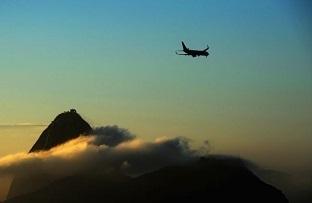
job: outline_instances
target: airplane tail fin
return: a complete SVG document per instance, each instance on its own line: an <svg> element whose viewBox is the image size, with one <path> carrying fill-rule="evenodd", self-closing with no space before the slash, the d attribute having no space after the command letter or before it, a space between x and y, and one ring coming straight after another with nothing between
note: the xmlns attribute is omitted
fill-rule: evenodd
<svg viewBox="0 0 312 203"><path fill-rule="evenodd" d="M183 41L182 42L182 46L184 51L187 50L189 49L185 46L185 45Z"/></svg>

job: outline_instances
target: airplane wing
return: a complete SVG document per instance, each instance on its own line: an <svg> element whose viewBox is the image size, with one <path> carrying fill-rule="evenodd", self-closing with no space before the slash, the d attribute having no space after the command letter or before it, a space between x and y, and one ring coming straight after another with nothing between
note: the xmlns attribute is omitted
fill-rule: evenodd
<svg viewBox="0 0 312 203"><path fill-rule="evenodd" d="M176 51L175 53L178 55L188 55L190 54L184 53L179 53Z"/></svg>

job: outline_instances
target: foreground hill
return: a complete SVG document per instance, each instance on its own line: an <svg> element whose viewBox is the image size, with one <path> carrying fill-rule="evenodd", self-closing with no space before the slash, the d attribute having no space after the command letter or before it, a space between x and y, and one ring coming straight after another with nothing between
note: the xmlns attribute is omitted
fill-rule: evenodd
<svg viewBox="0 0 312 203"><path fill-rule="evenodd" d="M278 190L262 181L258 178L245 167L243 162L239 159L231 158L209 157L202 158L194 162L183 165L167 167L161 169L138 177L132 178L116 174L71 176L55 182L34 192L16 197L5 202L6 203L39 203L43 202L48 203L73 202L77 203L88 202L103 202L107 203L114 202L209 202L268 202L281 203L288 202L284 195Z"/></svg>

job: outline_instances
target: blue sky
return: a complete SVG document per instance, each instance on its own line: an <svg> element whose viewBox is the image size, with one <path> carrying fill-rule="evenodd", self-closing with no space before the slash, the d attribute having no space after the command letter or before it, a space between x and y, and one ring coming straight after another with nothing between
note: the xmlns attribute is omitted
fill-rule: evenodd
<svg viewBox="0 0 312 203"><path fill-rule="evenodd" d="M38 124L47 124L59 113L74 107L94 125L111 124L118 124L148 138L152 138L162 135L179 135L188 136L196 140L210 139L217 147L222 145L229 151L258 156L248 148L260 142L261 147L279 148L284 152L295 140L302 144L311 139L312 101L312 44L311 1L272 0L256 1L239 0L227 1L208 0L199 1L93 1L71 0L58 1L20 0L1 0L0 5L0 102L1 108L0 123L5 124L31 123ZM174 51L180 49L182 39L191 48L205 48L209 43L211 55L207 59L175 56ZM272 146L272 142L281 138L286 142Z"/></svg>

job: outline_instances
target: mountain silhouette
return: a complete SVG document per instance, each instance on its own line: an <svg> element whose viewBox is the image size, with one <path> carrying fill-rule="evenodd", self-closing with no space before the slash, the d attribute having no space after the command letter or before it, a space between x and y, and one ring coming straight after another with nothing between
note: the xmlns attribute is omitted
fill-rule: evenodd
<svg viewBox="0 0 312 203"><path fill-rule="evenodd" d="M283 203L288 201L282 192L262 181L246 168L241 160L233 158L221 158L210 156L212 157L202 158L187 164L167 167L158 170L141 176L132 178L123 176L119 174L93 175L95 174L68 177L64 178L34 192L17 197L6 201L5 203L36 203L43 202L47 203L64 202L73 202L77 203L88 202L103 202L107 203L114 202L196 202L257 202L261 203L266 202Z"/></svg>
<svg viewBox="0 0 312 203"><path fill-rule="evenodd" d="M75 138L80 135L88 133L92 130L91 126L84 120L81 117L74 109L70 109L72 110L59 114L52 122L42 133L39 138L33 146L29 152L34 152L42 150L48 150L58 145Z"/></svg>
<svg viewBox="0 0 312 203"><path fill-rule="evenodd" d="M264 182L248 169L244 161L238 158L211 155L206 157L198 158L186 162L182 164L164 167L157 170L134 177L127 176L116 170L110 171L103 171L99 166L90 172L75 174L56 180L45 174L37 174L33 177L29 176L21 176L15 177L9 192L8 199L3 203L58 203L73 202L77 203L88 202L103 202L107 203L130 202L207 202L263 202L286 203L288 201L282 192L274 187ZM29 152L34 152L42 150L47 150L53 147L75 138L82 134L85 134L92 131L90 125L74 110L58 115L46 129L42 133L37 141Z"/></svg>
<svg viewBox="0 0 312 203"><path fill-rule="evenodd" d="M64 112L58 115L51 123L41 134L38 139L29 152L34 152L48 150L58 145L62 144L83 134L86 134L92 130L91 126L73 109L69 110L71 111ZM39 188L49 182L50 177L45 174L36 174L36 177L22 176L15 177L12 183L8 193L7 198L11 198L18 195L29 192L33 191ZM31 182L31 184L28 183Z"/></svg>

